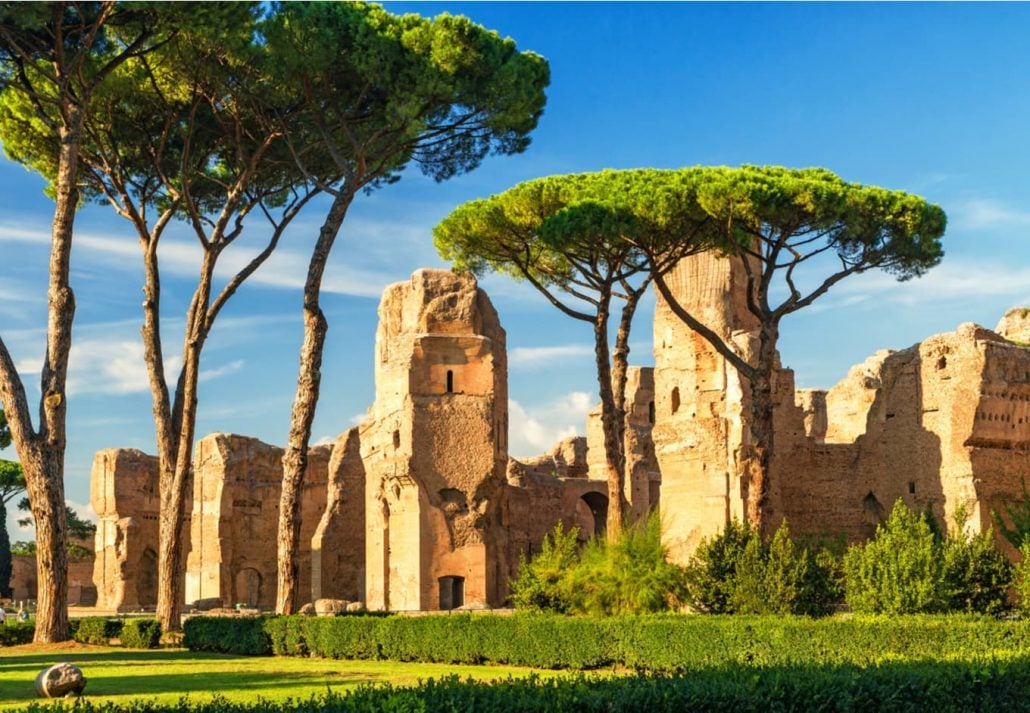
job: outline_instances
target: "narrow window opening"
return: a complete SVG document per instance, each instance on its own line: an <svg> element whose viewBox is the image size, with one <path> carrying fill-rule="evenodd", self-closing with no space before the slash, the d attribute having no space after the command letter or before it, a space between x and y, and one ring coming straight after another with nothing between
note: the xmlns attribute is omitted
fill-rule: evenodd
<svg viewBox="0 0 1030 713"><path fill-rule="evenodd" d="M908 490L909 494L914 495L916 492L916 485L914 481L910 481L908 484Z"/></svg>
<svg viewBox="0 0 1030 713"><path fill-rule="evenodd" d="M400 444L400 434L398 429L393 432L393 444L394 448L399 448Z"/></svg>
<svg viewBox="0 0 1030 713"><path fill-rule="evenodd" d="M947 364L947 360L945 356L942 356L937 360L936 367L938 370L942 370L946 368Z"/></svg>
<svg viewBox="0 0 1030 713"><path fill-rule="evenodd" d="M680 396L678 387L674 387L671 394L671 413L674 414L678 412L680 405Z"/></svg>
<svg viewBox="0 0 1030 713"><path fill-rule="evenodd" d="M655 401L650 401L648 405L648 419L649 423L653 425L655 422Z"/></svg>
<svg viewBox="0 0 1030 713"><path fill-rule="evenodd" d="M464 605L464 578L457 576L445 576L439 578L439 601L441 610L451 610L459 608Z"/></svg>
<svg viewBox="0 0 1030 713"><path fill-rule="evenodd" d="M446 393L454 393L453 370L448 370L446 377Z"/></svg>

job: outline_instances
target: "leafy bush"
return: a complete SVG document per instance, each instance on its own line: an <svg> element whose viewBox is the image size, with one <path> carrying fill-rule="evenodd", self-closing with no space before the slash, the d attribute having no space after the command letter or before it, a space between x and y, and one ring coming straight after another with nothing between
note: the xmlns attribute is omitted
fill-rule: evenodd
<svg viewBox="0 0 1030 713"><path fill-rule="evenodd" d="M34 623L22 622L8 622L0 626L0 646L11 646L31 643L33 640L35 627Z"/></svg>
<svg viewBox="0 0 1030 713"><path fill-rule="evenodd" d="M523 553L520 557L518 576L511 584L512 600L516 608L541 611L566 612L571 608L570 593L567 589L567 576L578 560L577 527L565 531L560 521L552 533L544 537L541 552L529 561Z"/></svg>
<svg viewBox="0 0 1030 713"><path fill-rule="evenodd" d="M1014 569L1014 588L1018 605L1021 613L1025 618L1030 618L1030 540L1026 540L1020 549L1021 560Z"/></svg>
<svg viewBox="0 0 1030 713"><path fill-rule="evenodd" d="M796 545L790 537L788 524L784 520L769 543L763 542L757 530L735 522L730 523L720 535L703 541L687 569L688 600L696 611L708 613L825 615L831 613L839 602L841 595L835 572L835 562L827 550L815 553L812 548Z"/></svg>
<svg viewBox="0 0 1030 713"><path fill-rule="evenodd" d="M968 538L960 534L946 540L944 544L944 586L947 597L947 608L951 611L997 615L1009 607L1007 593L1012 582L1013 569L1006 557L994 545L990 529Z"/></svg>
<svg viewBox="0 0 1030 713"><path fill-rule="evenodd" d="M243 655L270 655L272 651L271 641L264 627L268 619L260 617L209 617L199 616L184 620L182 645L194 651L210 651Z"/></svg>
<svg viewBox="0 0 1030 713"><path fill-rule="evenodd" d="M123 621L118 619L110 619L102 617L88 617L71 621L72 635L74 640L80 643L98 645L108 645L111 639L121 637Z"/></svg>
<svg viewBox="0 0 1030 713"><path fill-rule="evenodd" d="M162 631L160 624L156 619L133 618L125 621L122 627L120 638L122 645L128 648L149 649L158 647Z"/></svg>
<svg viewBox="0 0 1030 713"><path fill-rule="evenodd" d="M521 560L519 576L512 585L513 600L517 608L538 611L600 615L628 614L666 611L680 607L686 595L682 569L669 562L661 538L660 520L656 514L643 521L624 528L615 542L594 538L579 551L575 529L564 531L561 522L545 540L541 553L530 561Z"/></svg>
<svg viewBox="0 0 1030 713"><path fill-rule="evenodd" d="M876 537L868 543L853 546L845 556L846 595L848 603L855 611L892 614L949 611L997 615L1008 607L1007 592L1012 582L1012 569L1006 558L995 548L990 531L968 536L964 534L966 518L961 508L955 515L955 534L945 537L930 512L917 516L899 499L887 521L877 529Z"/></svg>
<svg viewBox="0 0 1030 713"><path fill-rule="evenodd" d="M900 614L941 611L947 609L948 599L944 586L944 574L940 542L926 517L914 513L899 499L886 522L878 526L875 538L865 544L852 546L845 555L844 562L846 599L850 607L857 612Z"/></svg>
<svg viewBox="0 0 1030 713"><path fill-rule="evenodd" d="M692 609L699 612L715 614L731 613L733 609L731 605L738 564L751 541L759 539L758 533L747 525L734 520L727 524L723 532L712 538L703 539L686 570L686 579L689 603Z"/></svg>

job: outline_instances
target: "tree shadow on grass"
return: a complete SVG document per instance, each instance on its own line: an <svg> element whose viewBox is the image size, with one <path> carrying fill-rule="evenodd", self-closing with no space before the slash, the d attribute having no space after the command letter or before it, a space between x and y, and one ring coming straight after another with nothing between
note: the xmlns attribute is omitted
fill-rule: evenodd
<svg viewBox="0 0 1030 713"><path fill-rule="evenodd" d="M140 665L155 663L182 663L199 660L227 660L256 658L243 656L205 652L192 652L185 650L154 650L136 649L85 651L70 649L66 651L59 651L0 658L0 675L6 673L41 669L54 663L67 662L78 664L101 663L120 663Z"/></svg>

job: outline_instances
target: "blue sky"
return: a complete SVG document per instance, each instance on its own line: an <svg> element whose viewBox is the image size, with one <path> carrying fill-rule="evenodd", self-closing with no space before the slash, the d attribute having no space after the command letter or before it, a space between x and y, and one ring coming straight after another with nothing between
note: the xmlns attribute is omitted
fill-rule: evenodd
<svg viewBox="0 0 1030 713"><path fill-rule="evenodd" d="M457 205L541 175L612 168L740 163L825 166L848 180L915 192L943 206L949 217L944 263L920 280L899 284L881 273L855 277L783 324L782 362L796 370L798 386L829 387L853 365L880 348L901 348L970 320L991 327L1008 307L1030 304L1030 134L1029 4L700 4L388 3L392 11L465 14L548 58L553 73L546 111L525 155L493 158L473 173L439 185L416 174L355 203L327 275L326 311L331 324L315 438L329 439L359 419L373 400L372 354L378 294L420 266L443 266L431 244L430 229ZM150 405L139 341L141 269L137 246L127 225L107 207L87 207L78 215L72 278L78 301L69 402L67 496L83 511L89 497L88 474L93 452L103 447L130 446L154 452ZM281 444L286 436L301 330L299 309L306 254L326 204L310 205L287 236L281 252L241 291L222 315L207 349L198 434L229 430ZM516 456L542 452L560 436L583 432L583 420L596 392L588 325L569 321L526 287L493 276L483 281L500 313L510 343L511 447ZM47 241L52 207L37 176L0 159L0 329L34 393L43 346ZM165 343L171 357L181 344L182 318L198 257L184 236L165 249ZM637 319L631 361L650 365L650 298ZM251 236L259 243L264 230L255 222ZM24 537L11 522L13 540Z"/></svg>

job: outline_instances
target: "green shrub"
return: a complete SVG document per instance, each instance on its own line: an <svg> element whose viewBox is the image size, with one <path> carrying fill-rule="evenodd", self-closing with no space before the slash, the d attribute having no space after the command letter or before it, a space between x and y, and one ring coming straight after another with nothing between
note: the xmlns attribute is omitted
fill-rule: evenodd
<svg viewBox="0 0 1030 713"><path fill-rule="evenodd" d="M659 612L680 607L686 595L683 569L669 562L661 538L661 527L659 517L655 514L641 522L626 526L614 542L599 538L592 539L580 550L576 537L577 529L565 531L560 523L545 540L541 552L530 561L521 560L518 578L512 583L513 601L517 609L533 611L603 615Z"/></svg>
<svg viewBox="0 0 1030 713"><path fill-rule="evenodd" d="M264 627L269 619L262 617L211 617L199 616L187 619L183 625L183 646L195 651L210 651L243 655L270 655L272 651L271 640Z"/></svg>
<svg viewBox="0 0 1030 713"><path fill-rule="evenodd" d="M10 622L0 625L0 646L12 646L30 643L33 641L35 628L34 623L24 622Z"/></svg>
<svg viewBox="0 0 1030 713"><path fill-rule="evenodd" d="M898 500L886 522L878 526L875 538L867 543L852 546L844 556L845 594L848 605L856 612L900 614L941 611L947 609L948 599L944 584L942 548L926 517L914 513Z"/></svg>
<svg viewBox="0 0 1030 713"><path fill-rule="evenodd" d="M112 638L120 638L124 621L117 619L110 619L102 617L88 617L71 621L73 639L80 643L98 645L108 645Z"/></svg>
<svg viewBox="0 0 1030 713"><path fill-rule="evenodd" d="M625 527L614 542L601 539L591 540L582 552L578 566L571 569L568 574L569 590L575 593L573 611L597 616L653 613L678 609L684 602L686 595L683 569L669 562L662 540L660 519L656 513L642 521Z"/></svg>
<svg viewBox="0 0 1030 713"><path fill-rule="evenodd" d="M795 544L790 537L788 523L783 521L770 542L763 542L757 531L744 524L730 523L720 535L703 541L687 571L688 599L695 610L707 613L827 615L835 609L841 598L840 588L837 582L833 557L825 549L817 554L811 548Z"/></svg>
<svg viewBox="0 0 1030 713"><path fill-rule="evenodd" d="M1012 581L1013 569L1006 557L994 546L991 530L968 537L959 534L946 540L944 544L944 585L948 599L947 606L952 611L998 615L1009 607L1007 593Z"/></svg>
<svg viewBox="0 0 1030 713"><path fill-rule="evenodd" d="M688 601L692 609L698 612L716 614L729 613L733 611L731 603L738 563L743 557L749 543L753 540L760 540L758 533L747 524L733 520L727 524L724 530L714 537L703 539L686 570L686 581Z"/></svg>
<svg viewBox="0 0 1030 713"><path fill-rule="evenodd" d="M571 608L571 593L568 589L567 575L578 561L578 529L563 530L563 524L559 522L552 533L544 537L541 552L528 561L524 553L520 557L518 576L511 584L512 600L516 608L539 611L568 612Z"/></svg>
<svg viewBox="0 0 1030 713"><path fill-rule="evenodd" d="M1022 615L1026 618L1030 618L1030 540L1026 540L1020 549L1021 560L1014 569L1014 588L1016 596L1017 604Z"/></svg>
<svg viewBox="0 0 1030 713"><path fill-rule="evenodd" d="M160 624L156 619L140 618L126 619L122 627L120 637L122 645L128 648L147 649L156 648L160 641L162 630Z"/></svg>

